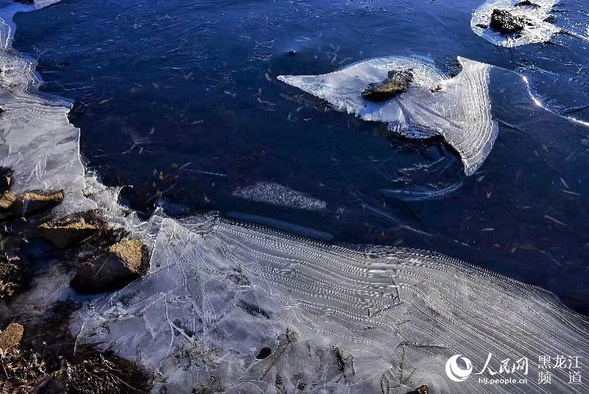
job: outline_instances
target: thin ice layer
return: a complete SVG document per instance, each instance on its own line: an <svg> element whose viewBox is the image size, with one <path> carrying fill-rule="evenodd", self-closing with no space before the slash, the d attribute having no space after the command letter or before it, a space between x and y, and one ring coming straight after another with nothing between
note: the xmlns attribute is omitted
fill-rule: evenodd
<svg viewBox="0 0 589 394"><path fill-rule="evenodd" d="M0 8L0 65L2 71L0 75L0 107L3 111L0 116L0 166L11 168L13 175L11 191L16 194L29 190L64 190L65 200L53 211L57 215L64 215L89 209L118 210L118 205L111 199L115 193L96 182L94 178L86 176L79 150L79 130L70 123L67 116L72 103L59 97L39 93L37 89L41 82L35 71L36 62L14 51L11 46L15 28L12 17L17 12L34 10L57 2L47 0L31 5L15 3L4 4L4 8Z"/></svg>
<svg viewBox="0 0 589 394"><path fill-rule="evenodd" d="M124 210L117 202L118 189L104 187L92 174L87 174L80 156L80 131L69 122L67 115L71 106L71 102L56 96L39 93L38 88L42 81L35 72L36 61L13 50L12 45L15 29L13 18L15 13L35 10L57 2L48 0L30 4L7 2L0 3L0 120L0 166L12 169L11 192L17 194L32 190L64 190L64 201L53 209L53 216L59 217L96 208L113 227L130 227L140 224L135 214L123 215ZM50 269L46 278L35 277L29 291L2 307L2 313L8 308L25 317L42 313L56 301L68 299L70 292L66 276L60 267Z"/></svg>
<svg viewBox="0 0 589 394"><path fill-rule="evenodd" d="M325 209L327 204L323 201L315 198L306 194L289 188L283 185L271 182L258 182L252 185L237 188L233 193L234 196L240 198L252 201L260 202L278 206L296 209L311 210L319 211Z"/></svg>
<svg viewBox="0 0 589 394"><path fill-rule="evenodd" d="M153 252L150 275L97 303L77 319L82 326L78 341L112 349L127 358L139 360L166 378L167 392L216 384L227 392L292 392L301 384L312 392L379 392L383 382L391 388L390 392L406 393L409 389L426 383L432 393L569 393L568 374L555 374L548 389L537 383L538 355L565 354L586 359L589 355L589 321L567 310L548 292L433 253L399 248L363 248L355 250L322 243L255 226L231 222L209 215L191 218L183 225L168 219L152 222ZM529 360L528 371L521 369L501 376L528 380L528 384L482 385L475 376L463 382L452 382L444 373L446 360L456 353L468 357L478 372L492 353L491 368L497 372L501 360ZM403 387L394 388L400 380L403 346L405 351ZM271 355L264 359L256 358L264 347L271 349ZM589 388L584 381L579 387L580 392Z"/></svg>
<svg viewBox="0 0 589 394"><path fill-rule="evenodd" d="M472 175L482 164L490 152L497 135L497 126L491 117L491 105L488 89L490 65L459 57L458 60L462 66L462 70L455 78L448 78L441 74L431 62L418 58L390 57L382 57L359 62L338 71L322 75L288 76L279 76L278 79L327 101L338 110L354 114L367 121L376 121L388 123L391 130L410 138L426 138L439 135L458 152L464 165L465 175ZM384 102L372 102L364 99L361 94L368 84L382 82L392 70L410 70L413 75L413 81L406 92Z"/></svg>
<svg viewBox="0 0 589 394"><path fill-rule="evenodd" d="M553 34L557 33L560 29L547 21L551 10L558 0L533 0L528 4L522 0L488 0L473 12L470 24L474 33L491 42L496 45L506 47L516 47L522 45L545 42L549 40ZM525 17L529 22L521 31L511 34L502 34L490 28L491 16L495 9L502 10L506 10L515 17Z"/></svg>

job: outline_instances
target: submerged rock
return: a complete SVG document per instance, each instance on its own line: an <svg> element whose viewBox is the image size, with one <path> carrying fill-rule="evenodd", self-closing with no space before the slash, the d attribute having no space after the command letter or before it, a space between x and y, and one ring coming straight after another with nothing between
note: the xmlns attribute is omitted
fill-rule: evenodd
<svg viewBox="0 0 589 394"><path fill-rule="evenodd" d="M10 323L5 330L0 333L0 352L8 352L18 347L20 343L23 336L24 331L24 327L20 324L16 323Z"/></svg>
<svg viewBox="0 0 589 394"><path fill-rule="evenodd" d="M87 294L94 294L102 292L114 290L122 287L145 274L148 268L147 263L147 249L143 243L136 239L132 239L119 242L109 247L107 252L80 265L71 284L74 289L80 293Z"/></svg>
<svg viewBox="0 0 589 394"><path fill-rule="evenodd" d="M82 213L73 215L64 219L45 223L39 226L39 231L42 237L49 241L55 247L61 249L65 249L90 236L97 234L107 227L106 223L101 219L92 211Z"/></svg>
<svg viewBox="0 0 589 394"><path fill-rule="evenodd" d="M522 16L516 16L512 15L509 11L501 9L494 9L491 18L490 27L494 30L498 31L503 34L510 34L518 32L524 29L527 24L530 23L528 19Z"/></svg>
<svg viewBox="0 0 589 394"><path fill-rule="evenodd" d="M362 97L368 100L377 102L387 100L407 91L409 83L413 81L413 74L408 70L404 70L400 71L392 71L388 73L387 79L380 83L371 83L362 93Z"/></svg>

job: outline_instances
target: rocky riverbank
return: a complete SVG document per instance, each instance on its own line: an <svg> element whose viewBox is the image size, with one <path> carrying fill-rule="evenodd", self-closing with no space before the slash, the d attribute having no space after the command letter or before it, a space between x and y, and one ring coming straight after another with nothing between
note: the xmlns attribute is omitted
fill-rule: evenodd
<svg viewBox="0 0 589 394"><path fill-rule="evenodd" d="M98 352L87 346L75 348L75 339L68 328L70 314L80 306L73 302L57 302L47 310L25 311L13 306L13 301L30 288L36 274L41 271L28 260L26 250L31 243L43 243L57 258L56 264L64 276L71 278L72 287L82 294L94 294L119 289L147 272L148 250L140 240L126 238L128 234L120 228L114 228L101 218L97 211L88 211L57 219L53 217L51 210L63 201L64 191L28 191L15 195L11 193L12 170L0 167L0 224L2 231L0 248L0 330L0 392L5 393L115 393L148 392L151 386L151 375L133 363L117 357L111 352Z"/></svg>

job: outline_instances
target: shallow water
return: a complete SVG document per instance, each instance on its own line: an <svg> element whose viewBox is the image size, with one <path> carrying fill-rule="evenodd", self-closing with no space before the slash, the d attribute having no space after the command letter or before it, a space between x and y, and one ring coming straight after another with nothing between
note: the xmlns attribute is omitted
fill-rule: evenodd
<svg viewBox="0 0 589 394"><path fill-rule="evenodd" d="M283 221L333 234L335 242L391 244L441 251L555 292L570 307L588 314L586 278L589 269L588 154L589 128L557 114L589 122L589 43L566 34L555 35L549 43L510 49L496 47L474 34L469 28L470 15L480 1L407 1L397 6L383 1L351 2L251 2L107 1L88 2L66 1L38 12L17 15L16 48L39 58L39 70L46 83L44 90L77 100L70 119L82 130L83 151L90 167L97 170L107 185L133 185L123 194L132 206L147 212L161 199L196 210L217 210L271 218L266 225ZM458 72L455 56L459 55L527 75L531 91L550 112L535 104L521 78L509 71L494 70L491 81L492 111L501 128L491 155L474 176L465 179L459 158L442 141L422 142L390 137L382 124L366 123L330 109L326 104L277 81L276 75L330 72L352 62L383 55L421 55L433 59L443 72ZM305 206L270 204L264 197L251 202L236 192L260 183L277 183L307 196L325 209L299 209ZM587 6L582 0L557 6L556 24L587 26ZM168 209L183 212L180 205Z"/></svg>

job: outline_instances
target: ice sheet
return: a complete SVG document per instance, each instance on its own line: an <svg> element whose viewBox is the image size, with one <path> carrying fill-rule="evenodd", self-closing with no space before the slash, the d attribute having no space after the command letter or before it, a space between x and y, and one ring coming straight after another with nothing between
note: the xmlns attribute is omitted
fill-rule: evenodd
<svg viewBox="0 0 589 394"><path fill-rule="evenodd" d="M497 135L497 126L491 117L491 104L488 91L490 65L458 57L463 70L452 79L441 74L429 60L418 58L392 57L382 57L359 62L334 72L321 75L278 76L279 80L325 100L338 110L357 115L363 120L389 123L389 129L410 138L423 138L439 135L460 155L466 175L472 175L482 164L490 152ZM406 92L386 101L380 102L372 102L363 98L361 94L368 84L381 82L386 78L388 73L392 71L410 70L414 77Z"/></svg>
<svg viewBox="0 0 589 394"><path fill-rule="evenodd" d="M546 393L569 392L568 375L554 375L551 387L538 386L536 362L541 354L589 356L588 323L586 319L567 310L548 292L434 253L408 249L365 247L353 249L327 244L252 225L228 221L212 214L178 223L170 219L152 220L150 236L153 240L151 271L147 277L104 299L79 315L79 343L96 343L101 348L110 348L157 371L158 383L175 392L191 387L209 386L214 382L228 392L292 392L301 383L311 392L379 392L382 382L388 382L391 393L404 393L421 384L428 384L431 393L505 392ZM447 359L456 354L466 355L479 370L491 353L495 371L500 360L529 359L529 374L518 370L506 377L530 380L526 385L482 385L475 376L463 382L452 382L443 371ZM273 354L262 360L255 358L263 347L271 348ZM403 347L405 351L403 387L399 387Z"/></svg>

